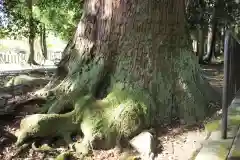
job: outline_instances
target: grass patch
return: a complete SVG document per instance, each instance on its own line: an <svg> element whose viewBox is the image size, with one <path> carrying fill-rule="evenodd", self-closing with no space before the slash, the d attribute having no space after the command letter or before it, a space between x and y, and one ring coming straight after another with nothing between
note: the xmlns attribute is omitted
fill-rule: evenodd
<svg viewBox="0 0 240 160"><path fill-rule="evenodd" d="M218 119L211 121L206 124L205 123L205 127L206 131L211 132L216 131L221 129L221 118L218 118ZM228 118L228 128L231 128L231 126L235 126L240 124L240 115L229 115Z"/></svg>

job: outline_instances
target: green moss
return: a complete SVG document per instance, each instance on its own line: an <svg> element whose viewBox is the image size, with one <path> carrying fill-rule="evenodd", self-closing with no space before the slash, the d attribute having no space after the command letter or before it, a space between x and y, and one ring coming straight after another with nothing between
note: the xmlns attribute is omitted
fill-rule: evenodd
<svg viewBox="0 0 240 160"><path fill-rule="evenodd" d="M33 148L34 150L39 151L51 151L55 150L48 145L49 144L43 144L45 145L41 145L41 146L37 148ZM34 147L35 147L35 146L34 145Z"/></svg>
<svg viewBox="0 0 240 160"><path fill-rule="evenodd" d="M206 100L200 91L196 87L199 83L194 79L198 70L195 65L196 63L192 58L189 52L189 56L183 55L173 58L168 56L170 64L166 63L166 71L163 69L155 70L149 77L149 87L144 86L138 76L142 73L135 73L139 75L134 76L128 72L132 62L128 61L116 60L121 64L117 64L115 72L111 77L111 83L109 88L107 97L102 100L96 100L91 95L96 88L96 83L99 79L104 65L100 62L96 64L91 64L82 68L81 64L79 60L71 61L69 65L70 75L58 86L59 90L55 89L58 95L63 93L63 96L59 96L53 104L56 107L50 107L49 113L57 113L63 109L63 105L67 102L75 108L72 115L67 117L62 115L53 114L41 115L41 118L33 123L31 122L31 126L24 126L22 130L22 137L35 136L56 136L55 132L64 137L63 133L69 132L77 128L83 132L84 138L80 146L86 147L93 142L95 138L103 139L109 143L119 137L123 136L128 138L135 135L143 129L148 127L156 122L159 122L167 117L168 121L172 118L170 114L174 111L174 115L179 116L190 121L190 118L198 117L202 117L202 112L205 108ZM174 71L177 75L168 74L170 66L174 66ZM83 94L80 93L83 88L87 88L88 94ZM72 95L73 91L80 94ZM190 67L193 72L188 72ZM176 65L175 62L180 61Z"/></svg>
<svg viewBox="0 0 240 160"><path fill-rule="evenodd" d="M218 154L218 158L221 160L225 160L227 156L230 149L230 145L228 144L220 143L222 144L219 144Z"/></svg>
<svg viewBox="0 0 240 160"><path fill-rule="evenodd" d="M75 104L75 109L77 122L80 122L81 126L81 130L84 134L84 138L82 142L78 144L76 144L75 148L81 151L87 153L89 143L93 143L94 139L104 139L104 144L100 144L106 148L113 147L116 143L117 137L124 137L128 138L140 132L146 125L145 120L147 119L148 106L144 103L144 99L139 96L138 92L133 92L130 90L122 90L118 88L114 88L108 95L107 97L102 100L98 100L94 99L91 95L87 95L80 98ZM153 117L148 117L150 119Z"/></svg>
<svg viewBox="0 0 240 160"><path fill-rule="evenodd" d="M43 85L47 83L49 81L46 79L42 78L38 78L25 75L20 75L15 77L14 77L8 81L5 85L7 87L18 85L36 85L41 84Z"/></svg>
<svg viewBox="0 0 240 160"><path fill-rule="evenodd" d="M231 157L238 157L239 159L240 155L240 151L236 149L234 149L231 153Z"/></svg>
<svg viewBox="0 0 240 160"><path fill-rule="evenodd" d="M70 152L64 152L60 154L54 159L57 160L70 160L72 156L72 153Z"/></svg>
<svg viewBox="0 0 240 160"><path fill-rule="evenodd" d="M210 122L209 121L206 125L205 123L205 129L209 132L215 131L220 129L220 120L215 120Z"/></svg>
<svg viewBox="0 0 240 160"><path fill-rule="evenodd" d="M140 157L135 154L137 153L124 152L124 154L123 152L119 158L119 160L140 160Z"/></svg>
<svg viewBox="0 0 240 160"><path fill-rule="evenodd" d="M208 106L209 101L213 99L214 95L215 94L209 94L213 92L212 91L210 87L205 83L203 78L202 78L200 72L201 74L199 63L198 65L196 57L193 57L193 54L190 54L191 50L184 50L180 49L180 53L173 61L174 71L177 73L175 78L174 78L176 86L176 90L174 92L175 103L178 108L176 109L177 111L177 116L178 116L188 124L195 123L196 121L203 120L206 116L209 111Z"/></svg>
<svg viewBox="0 0 240 160"><path fill-rule="evenodd" d="M229 116L229 121L230 125L239 125L240 123L240 115L229 115L228 118Z"/></svg>
<svg viewBox="0 0 240 160"><path fill-rule="evenodd" d="M127 160L139 160L139 157L135 156L130 156L125 159Z"/></svg>
<svg viewBox="0 0 240 160"><path fill-rule="evenodd" d="M72 118L74 114L74 111L69 113L63 114L36 114L28 116L21 121L20 125L20 129L18 137L16 144L21 145L30 138L43 137L53 137L58 136L65 137L70 133L75 132L78 130L79 126L78 124L74 123Z"/></svg>
<svg viewBox="0 0 240 160"><path fill-rule="evenodd" d="M202 147L192 153L191 158L190 156L189 160L195 160L196 158L196 157L200 151Z"/></svg>
<svg viewBox="0 0 240 160"><path fill-rule="evenodd" d="M215 131L220 129L221 127L221 120L219 117L219 119L211 121L206 124L205 125L205 129L209 132ZM228 118L228 128L231 128L231 126L239 125L240 123L240 115L229 115Z"/></svg>

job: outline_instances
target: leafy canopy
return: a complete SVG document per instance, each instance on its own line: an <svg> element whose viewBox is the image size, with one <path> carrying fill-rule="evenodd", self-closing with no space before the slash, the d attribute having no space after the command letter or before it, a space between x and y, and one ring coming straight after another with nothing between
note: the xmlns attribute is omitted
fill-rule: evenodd
<svg viewBox="0 0 240 160"><path fill-rule="evenodd" d="M76 0L32 0L33 6L33 16L35 32L38 33L40 32L40 24L44 24L47 30L54 33L61 38L65 40L69 39L73 33L80 18L82 13L82 6L83 2ZM27 1L25 0L4 0L0 2L0 15L1 19L5 19L4 23L8 23L3 28L2 26L0 30L0 34L6 34L12 37L28 37L28 27L29 29L28 22L30 13L26 5Z"/></svg>

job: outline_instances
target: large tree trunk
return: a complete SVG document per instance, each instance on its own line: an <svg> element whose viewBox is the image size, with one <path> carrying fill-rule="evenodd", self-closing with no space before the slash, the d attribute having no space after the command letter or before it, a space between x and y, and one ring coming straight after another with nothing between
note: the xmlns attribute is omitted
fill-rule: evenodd
<svg viewBox="0 0 240 160"><path fill-rule="evenodd" d="M116 127L117 135L128 137L133 136L144 128L147 128L165 122L170 123L172 118L175 117L188 123L194 123L204 118L209 111L208 104L210 101L218 99L201 76L197 58L192 54L190 42L185 27L186 23L184 13L184 0L178 0L158 1L154 0L138 1L134 0L124 1L109 1L87 0L84 7L84 13L74 37L65 50L64 56L60 63L58 72L60 77L65 79L51 90L59 97L48 110L49 116L53 113L60 113L64 108L70 104L75 104L75 109L84 137L82 144L86 146L88 141L93 141L92 133L97 131L89 130L89 124L94 114L96 120L95 111L96 109L90 112L85 111L81 98L86 92L101 100L95 105L100 105L100 109L105 111L109 117L102 116L105 121L101 120L102 126L96 130L101 133L105 123L111 126L104 129L104 133L110 137L112 126ZM18 145L24 138L20 136ZM91 127L96 129L94 121ZM103 105L108 103L111 107ZM93 106L88 103L88 107ZM87 131L85 125L88 124Z"/></svg>
<svg viewBox="0 0 240 160"><path fill-rule="evenodd" d="M127 2L116 2L116 4L112 2L108 2L100 4L93 0L90 0L85 3L85 12L78 26L77 31L70 47L60 63L59 70L65 73L66 80L77 72L83 73L82 68L87 65L92 61L96 61L101 56L105 64L103 73L98 74L103 76L95 76L99 79L90 80L92 81L99 82L104 79L103 77L110 74L117 81L123 83L131 83L129 85L135 85L148 90L157 105L159 110L157 118L162 120L166 117L171 118L168 114L173 113L178 117L189 122L194 122L195 120L202 119L205 115L205 107L209 100L214 97L205 95L210 92L208 92L199 71L199 67L196 59L192 56L189 41L185 29L186 22L184 15L184 0L176 1L155 1L137 2L133 1ZM118 83L112 80L111 83ZM96 5L89 6L90 3Z"/></svg>

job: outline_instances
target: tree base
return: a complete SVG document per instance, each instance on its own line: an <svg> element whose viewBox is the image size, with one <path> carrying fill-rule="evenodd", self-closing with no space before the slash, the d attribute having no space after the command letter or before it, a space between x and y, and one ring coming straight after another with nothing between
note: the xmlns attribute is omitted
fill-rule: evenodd
<svg viewBox="0 0 240 160"><path fill-rule="evenodd" d="M82 69L81 72L74 72L68 76L60 83L50 90L56 94L56 99L48 103L45 109L48 110L48 114L39 114L30 116L21 121L20 132L17 143L19 145L23 144L27 139L41 137L39 138L60 136L64 138L66 142L71 143L70 136L73 132L83 133L83 140L79 143L75 143L76 151L86 155L93 148L97 148L97 141L104 141L104 147L112 148L122 139L129 140L143 130L155 125L165 122L169 123L173 117L177 117L188 124L192 124L204 119L208 110L208 103L215 98L212 91L208 88L208 84L202 78L200 74L200 66L197 65L197 60L193 58L193 55L184 52L174 58L169 60L167 65L174 66L172 69L173 74L166 74L170 72L162 70L156 73L157 77L151 83L152 86L146 89L141 85L141 81L135 80L128 70L126 72L126 62L116 66L116 70L111 76L111 81L108 90L107 96L101 100L97 100L94 96L94 94L101 83L99 83L106 75L105 67L99 62L90 67L88 66L86 70ZM73 111L65 113L67 109Z"/></svg>

